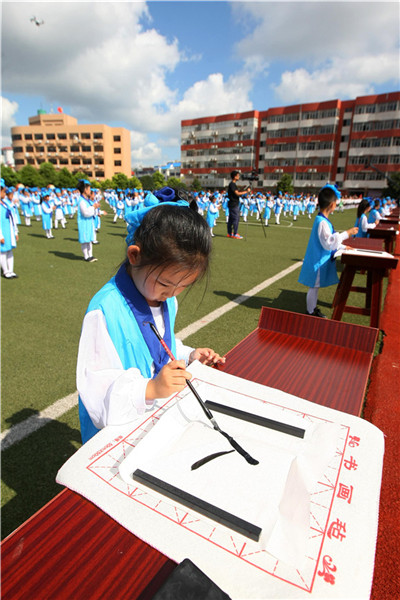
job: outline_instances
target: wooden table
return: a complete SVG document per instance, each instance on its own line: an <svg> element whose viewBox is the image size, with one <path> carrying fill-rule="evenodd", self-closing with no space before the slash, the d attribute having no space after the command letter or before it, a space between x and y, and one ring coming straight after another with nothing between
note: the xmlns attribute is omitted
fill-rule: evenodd
<svg viewBox="0 0 400 600"><path fill-rule="evenodd" d="M368 231L369 235L371 239L380 238L384 240L385 248L386 252L393 254L395 246L396 238L399 229L398 225L390 224L380 224L376 227Z"/></svg>
<svg viewBox="0 0 400 600"><path fill-rule="evenodd" d="M340 321L344 312L370 316L370 326L379 328L381 310L383 279L387 274L389 269L397 268L398 258L394 257L382 257L378 255L367 256L363 255L356 255L344 252L341 257L341 261L344 266L333 301L333 307L332 320ZM354 238L350 240L346 240L346 244L354 248L376 251L382 250L382 238ZM347 305L348 298L351 291L365 294L365 307L358 307ZM353 286L354 276L358 270L364 270L366 274L366 286Z"/></svg>
<svg viewBox="0 0 400 600"><path fill-rule="evenodd" d="M2 600L9 600L110 600L150 600L175 567L175 563L133 535L83 497L65 488L63 491L2 542ZM269 385L320 404L356 415L360 414L378 332L376 329L263 307L257 328L227 354L227 362L220 370L264 384Z"/></svg>

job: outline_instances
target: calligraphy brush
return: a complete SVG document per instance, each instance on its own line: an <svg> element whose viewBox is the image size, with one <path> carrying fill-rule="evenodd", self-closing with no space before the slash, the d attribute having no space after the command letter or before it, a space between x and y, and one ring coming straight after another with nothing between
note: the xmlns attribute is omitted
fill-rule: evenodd
<svg viewBox="0 0 400 600"><path fill-rule="evenodd" d="M189 379L186 379L186 383L196 398L208 419L212 422L213 428L224 436L235 450L244 457L249 464L256 465L260 463L248 454L229 434L221 430L214 418L213 415L204 402ZM167 345L154 324L150 322L146 322L143 324L149 324L152 330L155 334L171 360L176 360L173 354Z"/></svg>

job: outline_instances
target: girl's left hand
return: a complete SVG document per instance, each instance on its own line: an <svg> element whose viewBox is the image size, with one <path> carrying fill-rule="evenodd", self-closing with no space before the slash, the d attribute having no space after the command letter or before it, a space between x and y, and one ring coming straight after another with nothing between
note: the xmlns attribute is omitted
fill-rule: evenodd
<svg viewBox="0 0 400 600"><path fill-rule="evenodd" d="M217 363L221 364L225 363L225 357L222 357L213 350L209 348L196 348L190 355L189 360L189 364L195 360L197 360L203 364L211 366Z"/></svg>

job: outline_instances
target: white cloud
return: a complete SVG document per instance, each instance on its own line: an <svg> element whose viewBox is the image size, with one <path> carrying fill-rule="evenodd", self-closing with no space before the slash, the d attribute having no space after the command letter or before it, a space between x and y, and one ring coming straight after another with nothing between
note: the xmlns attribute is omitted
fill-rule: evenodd
<svg viewBox="0 0 400 600"><path fill-rule="evenodd" d="M198 54L180 50L177 38L170 41L151 26L149 11L146 2L82 2L76 3L50 2L41 4L17 3L3 3L3 87L8 92L42 96L48 103L70 108L69 112L81 121L125 123L128 128L146 137L132 136L134 162L156 160L160 162L168 160L172 156L164 156L160 144L168 151L170 137L178 142L173 154L179 154L179 135L181 119L211 114L216 114L252 109L249 95L253 79L241 74L226 80L220 72L212 74L179 93L168 85L168 76L181 62L200 61L202 57ZM45 22L38 28L29 20L34 14ZM146 136L152 133L167 139L157 144Z"/></svg>
<svg viewBox="0 0 400 600"><path fill-rule="evenodd" d="M14 101L11 101L4 97L1 97L1 102L2 106L1 110L2 114L1 147L10 146L11 144L10 129L17 124L14 118L14 116L18 109L18 103Z"/></svg>
<svg viewBox="0 0 400 600"><path fill-rule="evenodd" d="M255 56L263 57L269 61L274 60L312 61L318 63L334 56L349 57L371 53L381 53L397 49L399 42L399 5L395 2L307 2L232 2L232 9L238 20L252 23L252 31L237 43L238 53L244 58Z"/></svg>
<svg viewBox="0 0 400 600"><path fill-rule="evenodd" d="M354 98L358 96L366 95L374 93L373 83L378 84L388 82L398 83L399 59L391 54L383 54L378 56L360 57L349 59L334 59L321 68L310 71L304 68L300 68L293 71L286 71L282 74L280 83L274 87L277 96L283 104L288 104L299 102L309 102L310 98L315 100Z"/></svg>

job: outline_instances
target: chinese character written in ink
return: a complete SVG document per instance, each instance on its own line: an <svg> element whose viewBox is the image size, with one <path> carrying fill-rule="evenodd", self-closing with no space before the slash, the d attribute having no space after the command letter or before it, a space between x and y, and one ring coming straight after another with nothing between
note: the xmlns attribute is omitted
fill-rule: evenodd
<svg viewBox="0 0 400 600"><path fill-rule="evenodd" d="M356 470L358 466L358 465L352 456L351 455L350 459L345 459L344 461L344 465L346 469L351 470Z"/></svg>
<svg viewBox="0 0 400 600"><path fill-rule="evenodd" d="M327 534L330 539L335 538L340 540L341 541L346 537L345 532L346 534L346 523L342 523L339 519L336 519L336 521L332 522L329 527Z"/></svg>
<svg viewBox="0 0 400 600"><path fill-rule="evenodd" d="M350 505L352 496L353 491L353 487L352 485L348 486L344 484L340 483L339 484L339 489L337 495L338 498L345 499Z"/></svg>
<svg viewBox="0 0 400 600"><path fill-rule="evenodd" d="M360 438L356 436L350 436L349 442L349 446L352 447L359 446L360 440Z"/></svg>

